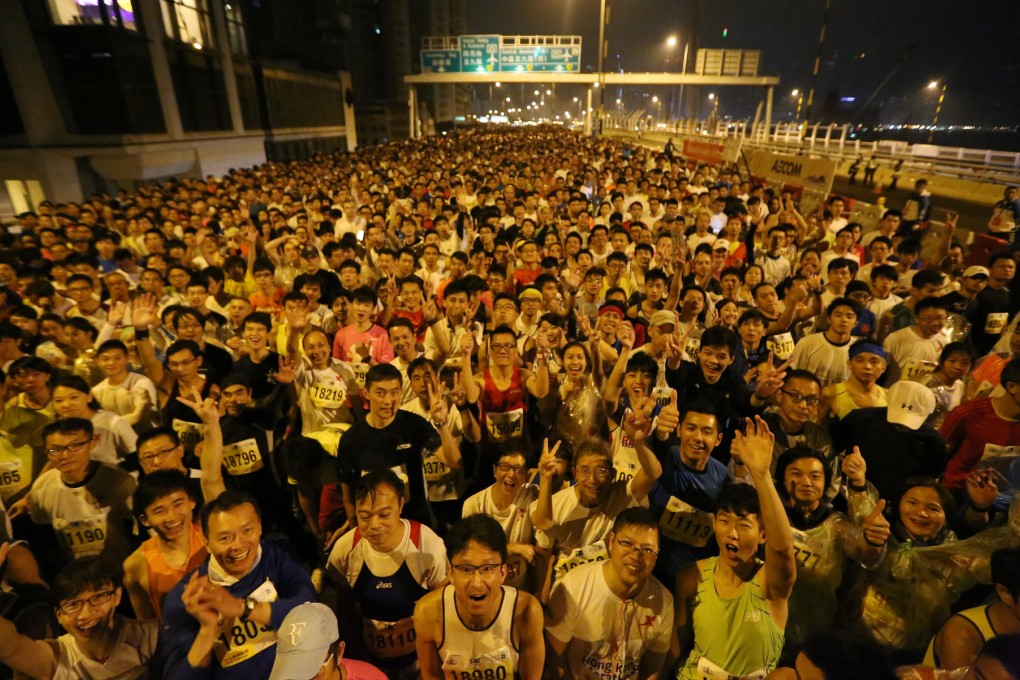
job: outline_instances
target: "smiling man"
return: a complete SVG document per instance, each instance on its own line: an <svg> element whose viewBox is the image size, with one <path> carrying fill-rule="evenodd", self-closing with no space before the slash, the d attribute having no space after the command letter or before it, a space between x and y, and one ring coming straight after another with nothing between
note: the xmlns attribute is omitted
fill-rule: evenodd
<svg viewBox="0 0 1020 680"><path fill-rule="evenodd" d="M618 514L607 539L608 560L581 565L565 576L552 590L546 623L546 637L549 651L546 678L656 678L664 666L673 625L673 598L665 587L651 575L659 550L659 532L657 519L643 508L629 508Z"/></svg>
<svg viewBox="0 0 1020 680"><path fill-rule="evenodd" d="M284 618L294 606L314 599L315 594L308 574L276 543L262 542L262 523L259 509L254 499L244 492L226 491L205 506L201 514L202 529L210 556L209 560L176 585L165 600L162 638L164 677L168 680L187 678L210 678L245 679L268 677L274 661L277 632Z"/></svg>
<svg viewBox="0 0 1020 680"><path fill-rule="evenodd" d="M159 627L157 621L138 621L118 615L115 611L122 598L121 578L116 565L101 558L89 557L70 564L57 576L50 594L55 604L56 618L67 633L55 639L34 640L18 633L13 623L0 616L0 662L21 675L36 680L50 680L54 678L114 678L121 680L152 677L149 666L156 650ZM6 558L6 548L0 548L0 563Z"/></svg>
<svg viewBox="0 0 1020 680"><path fill-rule="evenodd" d="M355 656L366 656L392 678L414 677L417 670L413 616L416 601L428 592L442 587L447 581L447 563L443 541L427 527L418 522L400 517L404 506L404 483L392 469L380 469L361 476L354 493L356 528L342 536L335 544L328 558L329 573L340 588L339 606L343 638Z"/></svg>
<svg viewBox="0 0 1020 680"><path fill-rule="evenodd" d="M542 636L543 619L540 605L533 596L503 584L508 575L506 538L501 525L490 517L476 513L454 524L447 537L446 547L451 566L452 584L424 596L417 604L414 615L417 648L423 680L439 680L450 677L515 678L534 680L541 678L545 652Z"/></svg>

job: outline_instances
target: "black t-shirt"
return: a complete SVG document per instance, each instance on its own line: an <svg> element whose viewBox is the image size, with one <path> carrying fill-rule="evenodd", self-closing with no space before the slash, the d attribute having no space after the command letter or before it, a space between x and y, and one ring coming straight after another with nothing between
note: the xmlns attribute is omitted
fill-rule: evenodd
<svg viewBox="0 0 1020 680"><path fill-rule="evenodd" d="M959 291L953 291L938 298L946 307L949 313L953 313L963 315L970 300L962 295Z"/></svg>
<svg viewBox="0 0 1020 680"><path fill-rule="evenodd" d="M918 476L937 477L944 471L947 462L946 443L941 434L932 427L923 425L916 430L888 423L886 406L852 410L834 429L834 440L837 451L850 451L856 444L867 464L867 478L876 488L882 498L891 499L900 491L905 480Z"/></svg>
<svg viewBox="0 0 1020 680"><path fill-rule="evenodd" d="M968 306L966 313L967 320L973 324L970 333L970 342L977 352L978 356L982 356L990 351L1001 337L1008 323L1011 298L1009 288L996 289L990 288L984 288Z"/></svg>
<svg viewBox="0 0 1020 680"><path fill-rule="evenodd" d="M337 452L337 469L340 482L349 486L352 492L361 476L370 471L386 468L392 469L407 483L409 500L404 509L403 517L432 525L431 514L427 500L423 468L423 450L437 450L441 445L441 439L435 428L422 416L398 409L395 419L384 428L375 428L364 419L356 422L341 438Z"/></svg>
<svg viewBox="0 0 1020 680"><path fill-rule="evenodd" d="M221 379L227 376L231 370L233 363L232 357L228 351L218 346L207 343L202 353L203 359L202 367L204 373L212 384L218 385Z"/></svg>
<svg viewBox="0 0 1020 680"><path fill-rule="evenodd" d="M232 365L231 371L244 374L249 379L252 391L252 398L258 401L270 396L276 384L270 380L270 376L279 370L280 355L274 351L270 351L266 358L256 364L249 356L244 356Z"/></svg>

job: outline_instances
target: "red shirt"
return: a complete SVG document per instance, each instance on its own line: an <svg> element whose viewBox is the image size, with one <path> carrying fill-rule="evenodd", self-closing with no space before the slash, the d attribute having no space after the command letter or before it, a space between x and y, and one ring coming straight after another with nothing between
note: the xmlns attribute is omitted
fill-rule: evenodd
<svg viewBox="0 0 1020 680"><path fill-rule="evenodd" d="M941 433L946 440L950 457L944 477L944 485L951 489L959 489L965 487L965 478L978 464L987 453L992 453L990 447L1020 446L1020 422L1006 420L998 416L993 408L991 399L986 398L962 404L948 414L941 428Z"/></svg>

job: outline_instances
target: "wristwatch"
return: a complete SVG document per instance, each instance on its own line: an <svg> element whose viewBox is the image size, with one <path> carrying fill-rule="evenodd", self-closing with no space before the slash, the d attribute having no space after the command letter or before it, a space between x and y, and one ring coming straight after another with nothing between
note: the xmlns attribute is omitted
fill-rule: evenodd
<svg viewBox="0 0 1020 680"><path fill-rule="evenodd" d="M248 621L258 602L254 597L247 597L243 599L244 609L240 617L240 621Z"/></svg>

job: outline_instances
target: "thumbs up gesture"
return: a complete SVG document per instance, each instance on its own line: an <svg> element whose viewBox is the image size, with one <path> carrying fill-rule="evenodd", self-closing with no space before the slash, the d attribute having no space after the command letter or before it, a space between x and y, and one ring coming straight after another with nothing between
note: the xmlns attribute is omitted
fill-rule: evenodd
<svg viewBox="0 0 1020 680"><path fill-rule="evenodd" d="M678 395L675 389L671 391L670 403L661 408L658 415L656 429L659 439L665 440L671 434L675 432L679 424Z"/></svg>
<svg viewBox="0 0 1020 680"><path fill-rule="evenodd" d="M881 498L871 513L864 518L862 522L862 529L864 533L865 540L871 545L875 547L880 547L885 545L890 535L890 524L883 514L886 504L885 500Z"/></svg>
<svg viewBox="0 0 1020 680"><path fill-rule="evenodd" d="M867 466L865 460L859 450L859 447L854 446L852 453L847 455L843 460L841 469L848 483L855 487L863 487L866 483L866 472Z"/></svg>

